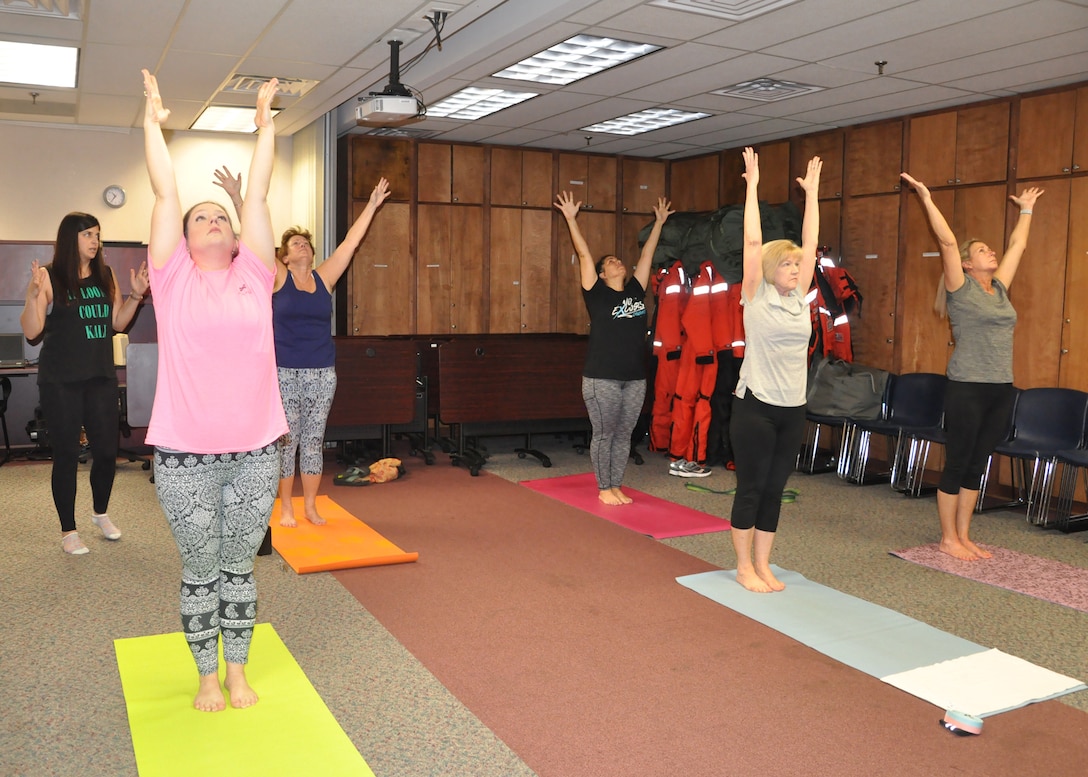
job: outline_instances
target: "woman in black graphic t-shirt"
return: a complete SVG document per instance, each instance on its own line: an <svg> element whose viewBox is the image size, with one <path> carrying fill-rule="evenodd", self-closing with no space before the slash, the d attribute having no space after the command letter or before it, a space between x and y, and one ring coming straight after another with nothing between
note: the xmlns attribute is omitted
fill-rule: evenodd
<svg viewBox="0 0 1088 777"><path fill-rule="evenodd" d="M590 318L590 330L587 359L583 372L583 394L593 429L590 452L601 502L611 505L629 504L632 500L620 489L631 447L631 435L640 414L646 391L645 368L645 340L648 328L645 300L653 255L664 223L672 212L669 202L660 197L654 209L655 222L631 278L620 258L610 254L595 262L576 220L581 205L570 192L561 192L554 205L563 214L579 259L583 296Z"/></svg>
<svg viewBox="0 0 1088 777"><path fill-rule="evenodd" d="M93 459L90 476L93 501L92 521L109 541L119 539L122 534L106 515L115 473L119 424L118 385L114 365L112 335L128 326L149 287L146 264L131 272L131 294L123 300L112 270L104 263L99 221L89 213L68 213L59 225L53 261L45 267L34 261L20 323L27 340L42 338L38 375L39 395L52 453L52 492L61 525L63 551L76 556L89 552L77 533L74 510L81 430L85 430Z"/></svg>

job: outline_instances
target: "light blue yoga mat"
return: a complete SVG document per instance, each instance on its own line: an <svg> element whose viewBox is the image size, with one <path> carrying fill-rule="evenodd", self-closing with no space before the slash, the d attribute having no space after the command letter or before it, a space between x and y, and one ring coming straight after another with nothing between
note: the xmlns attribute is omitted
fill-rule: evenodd
<svg viewBox="0 0 1088 777"><path fill-rule="evenodd" d="M780 632L828 656L946 709L955 708L982 717L1086 688L1085 684L947 633L905 615L808 580L797 572L771 567L786 589L775 593L754 593L737 584L735 570L720 570L676 578L680 584L712 600ZM956 687L957 678L963 678L963 687Z"/></svg>

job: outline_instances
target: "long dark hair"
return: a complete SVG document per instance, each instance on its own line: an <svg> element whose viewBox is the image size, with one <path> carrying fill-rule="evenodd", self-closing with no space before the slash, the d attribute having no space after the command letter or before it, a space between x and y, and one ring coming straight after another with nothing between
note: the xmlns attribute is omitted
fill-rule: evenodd
<svg viewBox="0 0 1088 777"><path fill-rule="evenodd" d="M79 271L80 261L78 237L80 233L94 227L100 228L99 221L92 215L80 212L71 212L63 218L58 228L53 260L50 266L53 289L53 304L67 305L71 296L79 297L77 291L80 285ZM105 263L100 239L98 251L90 264L90 278L106 292L107 298L111 303L114 297L114 277Z"/></svg>

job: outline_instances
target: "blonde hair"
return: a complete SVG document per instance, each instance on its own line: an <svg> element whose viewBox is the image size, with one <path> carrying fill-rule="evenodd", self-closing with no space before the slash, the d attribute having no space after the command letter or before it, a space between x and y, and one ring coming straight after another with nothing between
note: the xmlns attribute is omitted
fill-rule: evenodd
<svg viewBox="0 0 1088 777"><path fill-rule="evenodd" d="M802 248L791 240L785 239L779 239L765 243L762 247L762 268L764 279L773 285L775 272L779 264L787 259L802 255Z"/></svg>
<svg viewBox="0 0 1088 777"><path fill-rule="evenodd" d="M938 279L937 287L933 307L934 312L942 319L947 318L947 290L945 284L945 277L942 267L942 271ZM958 247L961 263L966 263L969 259L971 246L982 241L977 238L970 238L961 242Z"/></svg>

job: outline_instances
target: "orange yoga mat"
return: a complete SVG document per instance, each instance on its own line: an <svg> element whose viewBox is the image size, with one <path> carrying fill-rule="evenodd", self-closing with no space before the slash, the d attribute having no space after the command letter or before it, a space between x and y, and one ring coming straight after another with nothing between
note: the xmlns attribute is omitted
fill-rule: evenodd
<svg viewBox="0 0 1088 777"><path fill-rule="evenodd" d="M292 503L298 525L294 529L279 526L280 500L276 500L271 516L272 546L298 574L314 572L411 562L418 560L418 553L404 551L348 512L327 496L321 495L316 498L319 514L328 522L322 526L315 526L305 519L302 497L293 498Z"/></svg>

